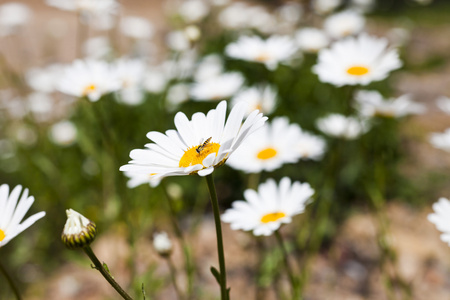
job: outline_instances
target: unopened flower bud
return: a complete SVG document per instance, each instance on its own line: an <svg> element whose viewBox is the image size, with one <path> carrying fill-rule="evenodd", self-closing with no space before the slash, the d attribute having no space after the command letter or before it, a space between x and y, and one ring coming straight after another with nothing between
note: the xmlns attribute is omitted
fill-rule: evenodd
<svg viewBox="0 0 450 300"><path fill-rule="evenodd" d="M85 247L89 245L95 239L96 235L96 225L91 221L82 215L71 209L66 210L67 219L61 238L64 244L70 249L76 249Z"/></svg>
<svg viewBox="0 0 450 300"><path fill-rule="evenodd" d="M169 238L166 232L162 232L160 233L155 233L153 237L153 245L158 254L164 257L169 257L172 252L172 243Z"/></svg>

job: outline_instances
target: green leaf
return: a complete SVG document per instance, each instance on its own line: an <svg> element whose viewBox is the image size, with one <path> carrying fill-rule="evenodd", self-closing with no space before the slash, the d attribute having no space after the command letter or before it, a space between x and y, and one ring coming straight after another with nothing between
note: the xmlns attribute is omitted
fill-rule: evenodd
<svg viewBox="0 0 450 300"><path fill-rule="evenodd" d="M215 267L211 266L210 270L213 275L214 276L216 280L219 285L221 284L221 277L219 272Z"/></svg>

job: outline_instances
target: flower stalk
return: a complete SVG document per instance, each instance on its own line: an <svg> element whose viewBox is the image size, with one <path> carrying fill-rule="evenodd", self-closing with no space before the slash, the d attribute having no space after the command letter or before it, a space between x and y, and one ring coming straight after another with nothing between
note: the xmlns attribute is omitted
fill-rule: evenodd
<svg viewBox="0 0 450 300"><path fill-rule="evenodd" d="M283 238L278 230L275 231L275 236L282 252L284 265L291 285L292 293L292 299L299 299L300 296L296 278L295 277L291 267L288 260L288 253L284 243Z"/></svg>
<svg viewBox="0 0 450 300"><path fill-rule="evenodd" d="M11 276L9 274L1 263L1 260L0 262L0 271L4 276L8 282L17 300L21 300L22 298L19 290Z"/></svg>
<svg viewBox="0 0 450 300"><path fill-rule="evenodd" d="M221 290L221 300L229 300L229 290L227 289L226 274L225 262L223 242L219 206L215 187L212 174L206 176L207 183L210 194L213 209L216 231L218 252L219 264L219 268L220 270L218 278L217 278L219 282Z"/></svg>

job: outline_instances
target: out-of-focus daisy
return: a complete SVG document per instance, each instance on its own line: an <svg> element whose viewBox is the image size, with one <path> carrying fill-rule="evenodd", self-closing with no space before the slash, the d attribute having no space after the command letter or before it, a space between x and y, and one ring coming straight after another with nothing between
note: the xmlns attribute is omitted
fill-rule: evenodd
<svg viewBox="0 0 450 300"><path fill-rule="evenodd" d="M16 2L8 2L0 5L0 36L6 36L12 34L21 26L27 23L31 16L31 11L28 6L22 3Z"/></svg>
<svg viewBox="0 0 450 300"><path fill-rule="evenodd" d="M356 84L366 85L374 81L382 80L387 77L390 72L401 67L402 65L396 49L387 49L387 39L373 37L363 33L357 37L349 37L336 42L328 49L322 49L319 53L318 62L313 68L313 72L317 74L322 82L330 83L337 86L350 85L358 85Z"/></svg>
<svg viewBox="0 0 450 300"><path fill-rule="evenodd" d="M397 98L384 99L382 95L376 91L369 91L364 90L356 92L355 99L359 106L358 109L361 115L369 117L377 116L386 117L401 117L412 114L421 114L426 111L426 107L424 105L412 101L409 95L403 95Z"/></svg>
<svg viewBox="0 0 450 300"><path fill-rule="evenodd" d="M314 0L313 3L313 9L319 14L327 14L333 12L337 7L341 5L342 1L343 0Z"/></svg>
<svg viewBox="0 0 450 300"><path fill-rule="evenodd" d="M400 27L395 27L390 29L386 32L386 36L392 46L393 47L399 47L407 45L411 38L411 31L408 29Z"/></svg>
<svg viewBox="0 0 450 300"><path fill-rule="evenodd" d="M34 93L29 94L27 98L28 102L28 106L29 110L33 113L34 118L39 122L44 122L50 120L55 109L54 99L50 95L46 93L36 92L32 92Z"/></svg>
<svg viewBox="0 0 450 300"><path fill-rule="evenodd" d="M360 33L364 29L365 23L365 18L360 14L356 12L351 10L347 10L332 15L326 18L324 22L324 29L331 37L335 39L339 39L347 36L354 35Z"/></svg>
<svg viewBox="0 0 450 300"><path fill-rule="evenodd" d="M234 72L230 72L198 82L194 83L191 88L190 94L193 100L200 101L205 101L218 100L231 97L239 90L242 85L244 81L243 77L240 73Z"/></svg>
<svg viewBox="0 0 450 300"><path fill-rule="evenodd" d="M182 103L188 100L189 100L189 96L190 86L186 83L178 83L173 85L168 89L166 98L168 107L171 111Z"/></svg>
<svg viewBox="0 0 450 300"><path fill-rule="evenodd" d="M277 91L272 86L268 85L261 85L244 89L237 93L232 99L233 106L234 105L240 102L246 102L248 105L247 115L251 113L253 110L257 109L266 115L271 114L274 110L276 105Z"/></svg>
<svg viewBox="0 0 450 300"><path fill-rule="evenodd" d="M113 72L122 85L122 88L125 89L137 87L141 85L143 80L146 67L145 61L138 59L121 58L115 62L113 68Z"/></svg>
<svg viewBox="0 0 450 300"><path fill-rule="evenodd" d="M435 225L438 230L442 232L440 237L442 241L446 243L450 246L450 201L446 198L441 197L438 201L434 203L432 207L433 207L434 213L428 215L428 220Z"/></svg>
<svg viewBox="0 0 450 300"><path fill-rule="evenodd" d="M326 144L325 140L321 137L309 133L302 130L299 138L296 144L296 149L300 154L300 159L306 159L317 160L322 158L326 148Z"/></svg>
<svg viewBox="0 0 450 300"><path fill-rule="evenodd" d="M300 127L295 124L289 124L288 118L282 117L278 117L273 119L272 123L265 126L260 130L249 137L242 147L238 149L228 161L228 165L236 169L241 170L247 173L258 173L262 171L272 171L281 167L286 163L294 163L298 161L300 157L300 153L297 149L297 144L300 137Z"/></svg>
<svg viewBox="0 0 450 300"><path fill-rule="evenodd" d="M160 181L160 179L156 179L152 178L149 174L138 173L128 172L124 172L124 175L129 178L127 185L128 188L134 188L140 185L145 184L149 184L151 187L155 187L159 185Z"/></svg>
<svg viewBox="0 0 450 300"><path fill-rule="evenodd" d="M375 0L352 0L350 1L352 8L360 12L365 13L370 12L374 7L376 3L375 4Z"/></svg>
<svg viewBox="0 0 450 300"><path fill-rule="evenodd" d="M55 91L55 86L57 81L61 74L62 70L62 65L58 64L53 64L43 68L32 68L28 70L25 75L26 80L28 85L33 89L40 92L50 93Z"/></svg>
<svg viewBox="0 0 450 300"><path fill-rule="evenodd" d="M205 2L201 0L184 0L180 5L178 9L179 14L185 21L189 23L198 22L208 15L209 11L209 7L206 2Z"/></svg>
<svg viewBox="0 0 450 300"><path fill-rule="evenodd" d="M190 41L188 37L184 31L180 30L176 30L168 33L166 37L166 43L168 47L172 50L180 52L190 49L191 45Z"/></svg>
<svg viewBox="0 0 450 300"><path fill-rule="evenodd" d="M277 20L269 13L263 7L254 5L251 6L246 3L240 2L234 2L220 12L218 19L220 24L227 29L238 30L242 29L251 28L267 34L272 32L277 26Z"/></svg>
<svg viewBox="0 0 450 300"><path fill-rule="evenodd" d="M246 109L244 104L239 104L233 107L228 118L225 123L226 107L226 100L218 104L216 109L210 110L206 115L199 112L194 114L190 121L183 112L178 112L175 117L175 125L178 130L168 130L165 134L153 131L146 136L154 142L146 145L147 149L135 149L130 152L131 161L120 168L121 171L146 174L155 179L171 176L179 176L193 174L204 176L211 174L215 168L221 166L244 141L256 130L263 126L267 118L256 110L248 116L243 124L242 123Z"/></svg>
<svg viewBox="0 0 450 300"><path fill-rule="evenodd" d="M441 110L447 114L450 114L450 98L445 96L441 96L436 99L436 104L440 110Z"/></svg>
<svg viewBox="0 0 450 300"><path fill-rule="evenodd" d="M127 16L122 19L120 23L120 29L122 33L126 36L136 39L149 39L153 36L154 30L153 25L146 19L141 17L133 16Z"/></svg>
<svg viewBox="0 0 450 300"><path fill-rule="evenodd" d="M143 88L147 91L151 93L158 93L162 92L165 88L167 84L168 80L168 78L164 71L157 67L147 69L144 75L143 80Z"/></svg>
<svg viewBox="0 0 450 300"><path fill-rule="evenodd" d="M430 137L430 142L435 148L450 152L450 128L448 128L443 132L445 133L432 133Z"/></svg>
<svg viewBox="0 0 450 300"><path fill-rule="evenodd" d="M244 193L244 197L246 201L240 200L233 202L232 207L226 211L221 217L223 222L230 223L231 229L236 230L253 231L254 236L261 236L259 235L269 236L275 231L279 229L282 224L287 224L291 222L293 216L304 212L306 206L311 200L314 191L308 183L301 183L297 181L292 183L288 177L283 177L278 186L274 180L270 179L259 185L258 190L247 189Z"/></svg>
<svg viewBox="0 0 450 300"><path fill-rule="evenodd" d="M67 146L71 145L75 142L77 134L77 129L75 125L71 122L66 120L65 121L61 121L52 125L49 132L49 136L51 141L56 144L62 146Z"/></svg>
<svg viewBox="0 0 450 300"><path fill-rule="evenodd" d="M365 120L361 120L354 117L348 117L338 114L331 114L327 116L319 119L318 119L316 124L319 129L326 134L330 136L348 139L354 139L365 133L369 130L369 125Z"/></svg>
<svg viewBox="0 0 450 300"><path fill-rule="evenodd" d="M109 40L108 37L104 36L97 36L87 39L83 44L83 54L84 54L86 58L96 60L103 59L107 57L112 51L112 48Z"/></svg>
<svg viewBox="0 0 450 300"><path fill-rule="evenodd" d="M28 189L24 189L21 198L20 196L22 189L22 185L17 185L9 194L9 186L5 184L0 186L0 248L7 244L12 239L36 222L38 220L45 216L45 212L39 212L29 217L22 222L22 220L30 208L34 201L34 197L29 195Z"/></svg>
<svg viewBox="0 0 450 300"><path fill-rule="evenodd" d="M173 249L173 245L166 232L158 232L160 233L155 233L153 236L153 246L157 253L164 257L170 255Z"/></svg>
<svg viewBox="0 0 450 300"><path fill-rule="evenodd" d="M295 36L297 44L301 50L307 52L316 53L323 48L327 47L331 41L326 34L322 30L315 28L304 28L297 31Z"/></svg>
<svg viewBox="0 0 450 300"><path fill-rule="evenodd" d="M195 81L203 81L219 75L223 73L223 61L222 57L216 54L211 54L202 58L202 60L198 63L194 76Z"/></svg>
<svg viewBox="0 0 450 300"><path fill-rule="evenodd" d="M58 83L58 90L64 93L77 97L86 97L91 101L98 101L102 95L109 93L118 89L121 87L121 83L115 75L112 68L105 62L94 60L75 60L73 63L65 68Z"/></svg>
<svg viewBox="0 0 450 300"><path fill-rule="evenodd" d="M265 40L264 40L257 36L242 36L237 41L226 46L225 51L226 55L238 59L246 60L265 64L268 69L273 70L277 68L278 64L290 60L297 51L297 46L291 38L286 36L280 36L274 35Z"/></svg>

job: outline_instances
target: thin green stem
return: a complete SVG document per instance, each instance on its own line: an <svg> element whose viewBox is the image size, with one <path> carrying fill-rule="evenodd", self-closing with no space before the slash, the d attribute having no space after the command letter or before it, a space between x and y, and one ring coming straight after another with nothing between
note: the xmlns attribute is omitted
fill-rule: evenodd
<svg viewBox="0 0 450 300"><path fill-rule="evenodd" d="M123 299L129 300L133 300L122 288L113 278L109 272L100 262L92 250L90 246L87 246L83 248L83 249L88 256L94 264L95 267L103 276L117 292L121 295Z"/></svg>
<svg viewBox="0 0 450 300"><path fill-rule="evenodd" d="M297 281L294 275L288 259L288 253L284 242L279 230L275 230L275 236L279 244L279 246L282 251L284 264L285 264L286 271L288 275L290 282L292 290L292 299L296 299L295 300L299 299L299 292L297 286Z"/></svg>
<svg viewBox="0 0 450 300"><path fill-rule="evenodd" d="M22 298L19 291L18 287L15 284L12 278L1 263L1 260L0 263L0 272L4 275L8 282L10 286L14 293L17 300L21 300Z"/></svg>
<svg viewBox="0 0 450 300"><path fill-rule="evenodd" d="M229 299L228 296L226 277L225 261L223 243L220 215L219 206L216 191L212 174L206 176L208 187L210 193L213 210L216 230L217 241L218 253L220 272L220 277L221 299L224 300Z"/></svg>
<svg viewBox="0 0 450 300"><path fill-rule="evenodd" d="M167 262L170 270L171 279L176 293L179 300L183 300L183 298L177 283L176 276L176 269L169 255L166 259Z"/></svg>

